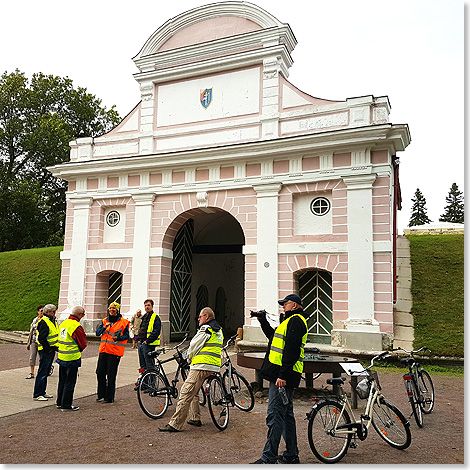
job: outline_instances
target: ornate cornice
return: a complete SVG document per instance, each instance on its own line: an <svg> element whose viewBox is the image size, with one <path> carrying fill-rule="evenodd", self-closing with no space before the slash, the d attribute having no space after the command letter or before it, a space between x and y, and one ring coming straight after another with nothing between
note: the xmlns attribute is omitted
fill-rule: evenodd
<svg viewBox="0 0 470 470"><path fill-rule="evenodd" d="M190 150L147 155L140 155L73 162L69 162L47 168L55 176L67 180L88 177L129 172L158 171L163 172L178 169L182 170L192 166L207 166L209 161L211 166L233 164L244 162L259 161L270 158L280 159L299 158L299 156L334 152L349 151L366 147L373 150L386 149L393 155L398 151L404 150L410 142L409 126L405 125L384 124L380 125L343 129L275 139Z"/></svg>

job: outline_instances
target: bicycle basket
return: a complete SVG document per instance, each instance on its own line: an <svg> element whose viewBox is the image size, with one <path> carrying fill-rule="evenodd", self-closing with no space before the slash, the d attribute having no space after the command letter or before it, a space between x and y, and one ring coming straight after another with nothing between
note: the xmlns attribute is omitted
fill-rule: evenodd
<svg viewBox="0 0 470 470"><path fill-rule="evenodd" d="M356 386L356 392L360 399L367 399L369 395L371 385L368 379L364 377Z"/></svg>

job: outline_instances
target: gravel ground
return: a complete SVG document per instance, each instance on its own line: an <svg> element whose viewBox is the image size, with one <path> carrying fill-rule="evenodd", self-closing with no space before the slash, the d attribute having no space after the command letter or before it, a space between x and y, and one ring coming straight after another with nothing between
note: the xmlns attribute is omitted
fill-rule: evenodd
<svg viewBox="0 0 470 470"><path fill-rule="evenodd" d="M265 442L267 429L265 423L267 404L266 398L257 399L254 409L249 413L230 408L230 426L223 432L218 431L211 422L206 407L202 409L203 428L187 427L184 432L172 434L160 433L156 427L166 424L175 408L174 403L161 420L153 420L145 416L139 406L132 386L119 388L115 404L98 404L93 396L74 400L81 410L65 415L52 406L21 413L0 419L0 464L7 464L243 464L249 463L260 457ZM371 428L368 438L348 451L341 464L464 464L464 377L433 374L436 396L436 405L432 414L424 416L424 427L420 429L411 417L412 445L402 452L391 448ZM294 407L297 419L297 430L301 464L319 463L309 448L305 415L311 408L311 399L297 398ZM399 407L408 418L410 411L402 381L402 373L380 372L380 380L385 396ZM28 364L28 354L24 345L0 344L0 370L24 367ZM86 358L97 354L98 344L93 343L85 351ZM250 381L254 380L253 370L238 368ZM321 377L315 384L315 388L325 387Z"/></svg>

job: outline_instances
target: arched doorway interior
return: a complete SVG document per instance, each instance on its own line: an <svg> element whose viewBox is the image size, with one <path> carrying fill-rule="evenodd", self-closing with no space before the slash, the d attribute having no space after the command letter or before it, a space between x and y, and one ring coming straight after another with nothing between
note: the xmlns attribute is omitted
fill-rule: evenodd
<svg viewBox="0 0 470 470"><path fill-rule="evenodd" d="M177 340L187 332L193 335L198 327L196 318L202 307L210 306L216 313L216 318L223 328L225 337L235 333L239 327L243 327L244 297L244 257L242 250L245 240L242 228L237 220L227 212L214 208L207 208L186 221L179 230L173 242L173 253L170 302L170 340Z"/></svg>

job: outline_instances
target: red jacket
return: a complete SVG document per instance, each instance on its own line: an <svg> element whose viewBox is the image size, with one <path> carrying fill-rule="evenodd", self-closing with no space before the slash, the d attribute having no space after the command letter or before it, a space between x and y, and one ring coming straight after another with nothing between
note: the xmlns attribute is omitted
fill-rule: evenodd
<svg viewBox="0 0 470 470"><path fill-rule="evenodd" d="M72 335L72 337L76 342L81 352L82 351L87 347L87 341L85 332L82 326L80 325L75 331ZM69 315L68 319L79 321L79 319L73 315Z"/></svg>

